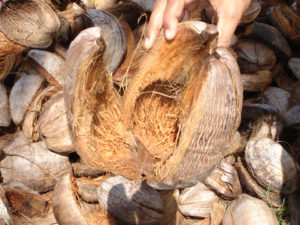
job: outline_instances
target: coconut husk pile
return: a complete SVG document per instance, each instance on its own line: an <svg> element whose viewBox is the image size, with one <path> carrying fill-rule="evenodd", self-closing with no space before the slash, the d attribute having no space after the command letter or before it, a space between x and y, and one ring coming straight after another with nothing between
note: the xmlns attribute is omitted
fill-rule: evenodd
<svg viewBox="0 0 300 225"><path fill-rule="evenodd" d="M120 225L143 224L148 225L233 224L237 225L260 224L299 223L300 176L300 134L299 1L252 1L240 22L228 50L217 46L218 34L216 29L217 15L210 6L195 9L188 20L179 23L176 38L172 41L166 41L161 31L151 50L145 50L142 45L154 1L43 0L0 0L0 171L1 175L0 192L0 224L93 224Z"/></svg>

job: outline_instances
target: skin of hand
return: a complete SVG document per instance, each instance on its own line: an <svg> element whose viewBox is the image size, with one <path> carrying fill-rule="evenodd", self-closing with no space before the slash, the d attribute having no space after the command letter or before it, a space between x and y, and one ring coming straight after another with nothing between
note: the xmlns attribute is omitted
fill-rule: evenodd
<svg viewBox="0 0 300 225"><path fill-rule="evenodd" d="M244 12L248 7L251 1L251 0L182 0L156 0L153 11L150 18L149 24L147 29L146 38L144 44L144 48L149 49L152 47L155 40L161 28L165 29L164 30L166 39L171 40L175 38L177 31L177 27L178 23L182 18L185 12L189 12L195 9L200 6L203 7L210 4L217 13L218 19L217 29L219 33L218 46L229 47L231 39L238 24Z"/></svg>

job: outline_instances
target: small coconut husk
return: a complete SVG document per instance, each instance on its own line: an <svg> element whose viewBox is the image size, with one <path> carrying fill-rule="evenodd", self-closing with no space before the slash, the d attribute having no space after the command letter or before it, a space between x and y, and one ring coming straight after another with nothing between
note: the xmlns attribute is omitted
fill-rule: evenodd
<svg viewBox="0 0 300 225"><path fill-rule="evenodd" d="M261 225L277 225L279 224L268 205L261 200L252 197L246 194L240 194L237 199L232 201L226 210L222 221L222 225L250 225L254 224Z"/></svg>
<svg viewBox="0 0 300 225"><path fill-rule="evenodd" d="M4 184L12 182L19 182L36 191L41 192L45 192L53 189L56 181L61 174L62 173L70 169L70 164L68 158L51 152L48 150L43 142L30 143L32 144L20 145L12 149L4 148L5 158L1 160L1 173L3 180Z"/></svg>
<svg viewBox="0 0 300 225"><path fill-rule="evenodd" d="M299 81L300 79L300 58L290 58L289 62L288 60L288 65L290 69L294 75Z"/></svg>
<svg viewBox="0 0 300 225"><path fill-rule="evenodd" d="M221 195L223 199L233 199L237 197L238 195L242 193L242 189L241 186L236 169L232 166L227 163L223 162L221 162L221 163L204 181L204 182L208 187L216 192L220 195Z"/></svg>
<svg viewBox="0 0 300 225"><path fill-rule="evenodd" d="M281 197L279 193L275 193L265 189L259 185L257 183L244 166L242 162L240 157L238 157L238 161L235 164L239 177L241 183L243 187L247 192L248 193L263 200L270 205L274 207L280 207L281 203Z"/></svg>
<svg viewBox="0 0 300 225"><path fill-rule="evenodd" d="M300 15L297 15L288 5L284 4L279 4L281 5L274 6L270 8L270 10L269 14L271 23L284 34L284 35L290 42L296 46L300 44Z"/></svg>
<svg viewBox="0 0 300 225"><path fill-rule="evenodd" d="M290 58L292 54L291 49L287 41L280 31L274 27L264 23L253 22L255 23L250 24L246 29L246 34L250 35L250 34L256 37L267 44L273 49L278 51L279 53L284 55Z"/></svg>
<svg viewBox="0 0 300 225"><path fill-rule="evenodd" d="M0 128L1 126L8 127L10 125L11 121L10 110L9 112L8 98L5 87L0 82Z"/></svg>
<svg viewBox="0 0 300 225"><path fill-rule="evenodd" d="M98 27L93 27L82 31L71 44L68 53L67 61L68 65L68 77L64 87L66 100L69 126L73 137L73 143L77 152L85 162L92 166L102 170L107 170L116 173L122 172L125 176L134 178L141 176L137 169L137 159L136 154L133 150L133 139L129 131L126 131L121 121L122 116L119 104L119 100L120 96L114 88L111 76L107 73L105 64L102 57L106 50L100 33L101 29Z"/></svg>
<svg viewBox="0 0 300 225"><path fill-rule="evenodd" d="M60 27L60 22L57 16L53 10L43 1L35 0L31 0L24 2L19 0L17 1L6 1L1 9L0 18L0 31L4 33L6 37L13 41L17 43L28 47L39 48L46 48L52 44L53 39Z"/></svg>
<svg viewBox="0 0 300 225"><path fill-rule="evenodd" d="M300 123L300 105L297 105L293 107L288 110L284 115L284 120L285 126L291 126L291 125Z"/></svg>
<svg viewBox="0 0 300 225"><path fill-rule="evenodd" d="M186 216L190 216L198 218L202 218L210 216L210 212L214 204L220 201L220 199L209 187L204 184L200 182L198 182L195 186L187 188L186 187L180 195L179 194L178 203L178 208L181 213Z"/></svg>
<svg viewBox="0 0 300 225"><path fill-rule="evenodd" d="M127 40L125 31L119 20L113 15L109 13L104 11L96 10L92 9L87 11L86 15L92 22L95 27L100 27L102 32L101 35L106 47L104 54L103 52L103 57L107 71L112 74L116 71L124 57L126 50L126 46Z"/></svg>
<svg viewBox="0 0 300 225"><path fill-rule="evenodd" d="M49 208L49 204L48 200L38 194L35 194L20 190L8 189L6 189L5 194L8 200L10 205L13 209L15 213L20 214L22 214L30 218L35 217L44 217L47 215Z"/></svg>
<svg viewBox="0 0 300 225"><path fill-rule="evenodd" d="M58 153L63 153L68 154L74 151L72 140L70 136L68 126L66 113L65 102L64 98L63 93L59 93L51 98L43 107L37 123L38 131L42 137L48 149Z"/></svg>
<svg viewBox="0 0 300 225"><path fill-rule="evenodd" d="M42 104L45 100L59 92L59 89L55 86L50 86L46 88L45 88L39 93L36 95L29 107L29 109L26 114L23 121L22 126L22 131L25 137L26 138L30 141L37 141L40 137L39 130L38 132L37 125L37 118L42 108Z"/></svg>
<svg viewBox="0 0 300 225"><path fill-rule="evenodd" d="M269 87L263 92L262 97L262 103L265 104L267 104L276 107L278 111L280 116L284 116L283 115L287 110L289 106L289 100L291 96L291 94L287 91L283 89L276 87Z"/></svg>
<svg viewBox="0 0 300 225"><path fill-rule="evenodd" d="M23 72L20 72L20 78L14 85L10 93L9 98L10 113L13 121L16 125L19 125L22 121L28 108L34 97L40 89L45 79L45 78L35 71L32 71L32 70L27 73Z"/></svg>
<svg viewBox="0 0 300 225"><path fill-rule="evenodd" d="M257 140L250 140L246 147L245 154L245 158L249 171L259 184L266 188L268 188L274 192L291 193L295 191L299 186L299 169L297 164L292 157L285 150L281 145L268 138L262 138Z"/></svg>
<svg viewBox="0 0 300 225"><path fill-rule="evenodd" d="M242 40L239 40L237 44L235 46L235 50L237 54L238 58L237 59L241 72L241 73L252 74L258 73L260 71L270 71L275 64L277 59L275 54L273 50L263 43L257 41L246 39Z"/></svg>
<svg viewBox="0 0 300 225"><path fill-rule="evenodd" d="M104 174L105 172L102 170L98 170L100 169L90 167L88 164L84 163L85 162L81 160L78 162L72 163L72 167L74 176L79 177L96 177Z"/></svg>
<svg viewBox="0 0 300 225"><path fill-rule="evenodd" d="M272 74L270 71L260 71L255 74L241 74L241 75L244 91L253 92L260 92L268 87L272 82L273 75Z"/></svg>
<svg viewBox="0 0 300 225"><path fill-rule="evenodd" d="M122 224L134 224L149 225L160 224L160 222L163 218L164 210L164 205L159 193L159 192L153 189L145 183L140 181L131 181L125 178L120 176L109 178L101 183L98 189L98 196L100 207Z"/></svg>
<svg viewBox="0 0 300 225"><path fill-rule="evenodd" d="M77 193L77 189L74 178L71 174L68 173L61 177L58 181L55 187L53 194L52 201L53 211L56 219L59 224L64 225L74 224L79 225L93 225L97 224L110 225L116 225L114 219L99 209L93 210L95 212L91 212L88 205L84 204L80 199Z"/></svg>
<svg viewBox="0 0 300 225"><path fill-rule="evenodd" d="M64 82L66 78L66 70L65 65L66 63L64 59L58 55L55 54L47 51L41 50L37 50L33 49L28 52L27 56L32 59L43 69L44 69L47 74L48 75L46 79L49 81L54 79L56 82L53 84L58 83L60 87L63 87Z"/></svg>
<svg viewBox="0 0 300 225"><path fill-rule="evenodd" d="M241 100L241 84L238 76L238 69L234 58L224 49L214 50L216 27L197 21L190 21L179 24L178 33L174 41L166 43L162 32L153 47L140 61L140 67L125 91L122 104L123 120L128 130L132 129L138 150L139 162L148 183L152 186L160 189L190 186L198 180L204 179L217 165L223 157L235 134L235 127L239 122L239 116ZM219 106L221 110L209 109L212 104L207 102L212 97ZM229 109L222 104L228 101L222 98L229 93L230 97ZM222 127L223 122L231 125L230 131L224 131L228 128ZM224 91L224 95L220 94L220 90ZM218 132L214 129L219 126ZM217 87L222 83L222 88ZM228 71L232 71L229 76ZM224 77L225 73L228 79ZM225 113L218 114L221 111Z"/></svg>

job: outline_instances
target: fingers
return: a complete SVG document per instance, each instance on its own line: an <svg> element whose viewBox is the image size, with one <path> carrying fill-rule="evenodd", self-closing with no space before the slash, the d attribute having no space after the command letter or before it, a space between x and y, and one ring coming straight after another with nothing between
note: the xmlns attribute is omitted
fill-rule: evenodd
<svg viewBox="0 0 300 225"><path fill-rule="evenodd" d="M158 33L162 27L163 21L163 17L167 2L167 0L157 0L154 6L154 9L151 15L149 23L147 30L146 37L144 44L144 48L149 49L151 48L156 38Z"/></svg>

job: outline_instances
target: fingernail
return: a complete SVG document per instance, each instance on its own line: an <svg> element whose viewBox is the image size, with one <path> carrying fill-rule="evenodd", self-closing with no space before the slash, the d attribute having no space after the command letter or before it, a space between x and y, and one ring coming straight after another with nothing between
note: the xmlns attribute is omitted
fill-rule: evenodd
<svg viewBox="0 0 300 225"><path fill-rule="evenodd" d="M151 48L150 47L150 39L148 38L146 38L144 43L144 47L147 49Z"/></svg>
<svg viewBox="0 0 300 225"><path fill-rule="evenodd" d="M173 39L173 35L174 36L172 31L170 30L165 30L165 35L166 39L169 39L167 40Z"/></svg>

